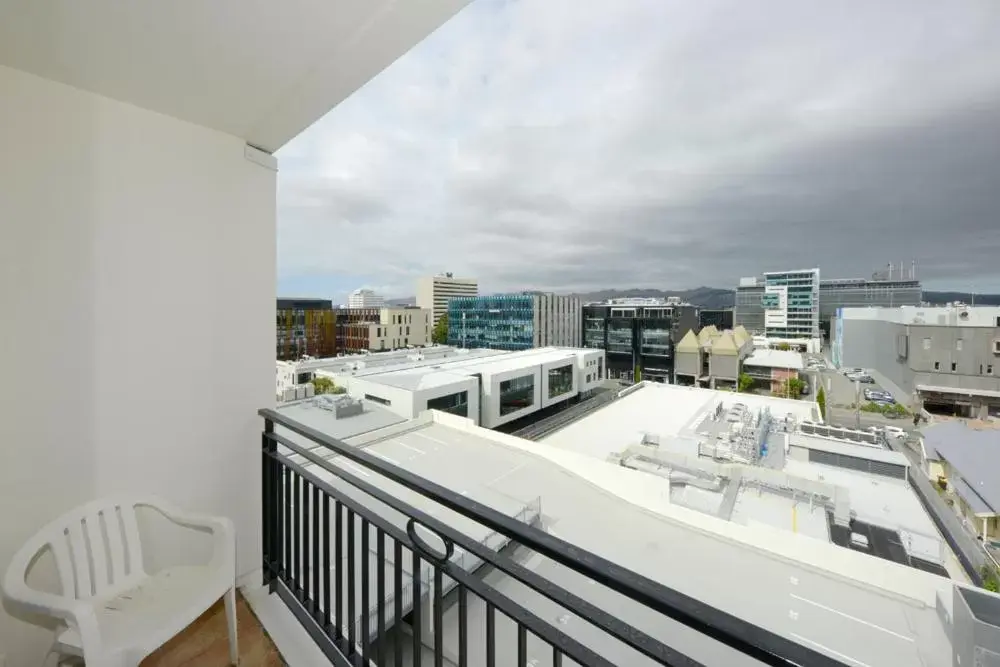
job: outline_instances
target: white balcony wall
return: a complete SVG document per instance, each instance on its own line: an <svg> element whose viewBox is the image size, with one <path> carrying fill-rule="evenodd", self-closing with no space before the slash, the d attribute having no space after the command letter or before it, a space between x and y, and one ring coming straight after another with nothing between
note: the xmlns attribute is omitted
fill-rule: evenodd
<svg viewBox="0 0 1000 667"><path fill-rule="evenodd" d="M4 441L0 456L0 569L5 569L14 551L43 524L86 499L122 492L159 494L191 509L231 516L239 532L238 569L243 574L259 566L259 407L274 404L275 172L245 159L241 139L0 66L0 313L0 364L5 376L0 392ZM10 618L7 607L0 611L0 653L6 652L9 667L41 664L51 635Z"/></svg>

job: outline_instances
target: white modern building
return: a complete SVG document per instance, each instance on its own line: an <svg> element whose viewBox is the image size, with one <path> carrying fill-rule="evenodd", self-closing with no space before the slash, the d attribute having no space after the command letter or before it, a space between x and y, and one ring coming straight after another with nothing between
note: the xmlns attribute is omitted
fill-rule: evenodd
<svg viewBox="0 0 1000 667"><path fill-rule="evenodd" d="M418 278L416 300L416 305L422 308L429 308L432 312L432 325L436 325L441 316L448 312L448 300L454 297L473 296L478 296L478 283L476 279L466 278L456 278L451 272Z"/></svg>
<svg viewBox="0 0 1000 667"><path fill-rule="evenodd" d="M385 301L383 296L378 294L371 289L361 288L350 292L348 299L348 307L353 308L358 308L381 307L385 305Z"/></svg>
<svg viewBox="0 0 1000 667"><path fill-rule="evenodd" d="M538 348L519 352L504 352L493 350L474 350L443 357L437 355L425 358L416 355L396 363L366 367L362 361L314 371L317 375L329 377L339 386L346 388L348 395L381 405L406 418L413 418L429 409L437 409L470 418L477 424L491 429L559 403L586 396L600 385L604 376L604 352L600 350L560 348Z"/></svg>

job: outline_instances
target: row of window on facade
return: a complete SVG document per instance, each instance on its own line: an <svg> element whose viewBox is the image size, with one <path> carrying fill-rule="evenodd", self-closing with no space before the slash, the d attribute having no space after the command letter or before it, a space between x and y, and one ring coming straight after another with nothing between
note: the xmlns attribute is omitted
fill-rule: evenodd
<svg viewBox="0 0 1000 667"><path fill-rule="evenodd" d="M993 365L991 364L979 364L979 375L994 375ZM935 371L941 370L941 362L935 360L933 367ZM957 362L950 362L950 370L953 372L957 372Z"/></svg>

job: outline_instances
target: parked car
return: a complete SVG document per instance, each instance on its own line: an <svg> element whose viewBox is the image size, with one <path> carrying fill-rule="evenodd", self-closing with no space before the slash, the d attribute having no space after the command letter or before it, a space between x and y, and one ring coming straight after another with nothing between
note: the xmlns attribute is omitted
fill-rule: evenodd
<svg viewBox="0 0 1000 667"><path fill-rule="evenodd" d="M896 438L901 438L906 437L907 434L906 431L899 427L888 425L883 428L887 434L892 436Z"/></svg>
<svg viewBox="0 0 1000 667"><path fill-rule="evenodd" d="M856 380L864 384L874 384L874 380L871 376L865 375L856 376Z"/></svg>

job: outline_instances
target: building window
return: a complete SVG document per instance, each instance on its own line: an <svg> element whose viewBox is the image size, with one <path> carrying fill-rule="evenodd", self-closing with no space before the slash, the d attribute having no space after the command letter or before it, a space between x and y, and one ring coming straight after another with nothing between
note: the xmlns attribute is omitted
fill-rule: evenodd
<svg viewBox="0 0 1000 667"><path fill-rule="evenodd" d="M500 404L499 411L502 416L530 407L534 401L534 375L529 375L501 381L500 386Z"/></svg>
<svg viewBox="0 0 1000 667"><path fill-rule="evenodd" d="M464 417L468 417L468 391L464 391L428 400L427 405L427 409L437 410Z"/></svg>
<svg viewBox="0 0 1000 667"><path fill-rule="evenodd" d="M940 370L940 362L934 362L934 370Z"/></svg>
<svg viewBox="0 0 1000 667"><path fill-rule="evenodd" d="M603 358L599 358L598 363L597 380L602 380L604 371L603 366Z"/></svg>
<svg viewBox="0 0 1000 667"><path fill-rule="evenodd" d="M986 366L986 374L989 375L993 375L993 364L992 366L991 364Z"/></svg>
<svg viewBox="0 0 1000 667"><path fill-rule="evenodd" d="M958 339L957 341L956 339L956 351L962 351L963 347L963 341L962 339Z"/></svg>
<svg viewBox="0 0 1000 667"><path fill-rule="evenodd" d="M567 393L572 390L572 386L573 370L572 365L567 365L548 370L548 398L553 398Z"/></svg>
<svg viewBox="0 0 1000 667"><path fill-rule="evenodd" d="M957 363L955 362L951 362L951 371L954 372L957 370Z"/></svg>
<svg viewBox="0 0 1000 667"><path fill-rule="evenodd" d="M365 394L364 397L365 399L387 406L391 406L391 401L380 397L369 394Z"/></svg>
<svg viewBox="0 0 1000 667"><path fill-rule="evenodd" d="M923 349L926 350L930 350L932 341L930 337L926 337L924 338L923 339Z"/></svg>
<svg viewBox="0 0 1000 667"><path fill-rule="evenodd" d="M590 383L591 381L591 374L587 374L585 379L586 383Z"/></svg>

